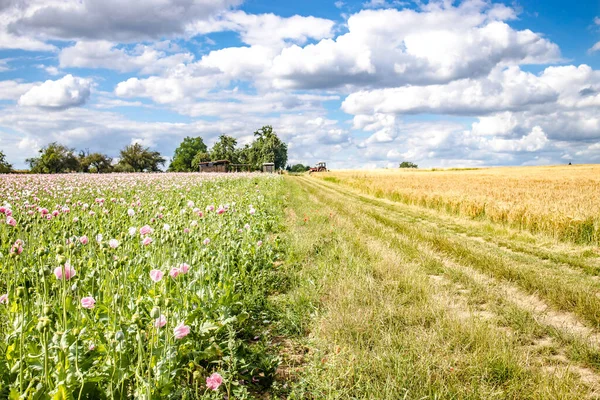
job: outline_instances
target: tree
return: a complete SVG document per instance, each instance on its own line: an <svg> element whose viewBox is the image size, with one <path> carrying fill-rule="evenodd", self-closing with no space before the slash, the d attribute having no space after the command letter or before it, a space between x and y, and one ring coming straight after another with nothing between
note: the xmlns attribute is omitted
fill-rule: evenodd
<svg viewBox="0 0 600 400"><path fill-rule="evenodd" d="M4 153L1 150L0 152L0 173L10 173L13 171L12 166L11 164L6 161L6 157Z"/></svg>
<svg viewBox="0 0 600 400"><path fill-rule="evenodd" d="M74 153L74 149L69 148L56 142L50 143L39 151L40 155L41 156L27 159L26 162L29 163L32 173L61 173L78 171L81 166L77 157Z"/></svg>
<svg viewBox="0 0 600 400"><path fill-rule="evenodd" d="M237 153L236 149L237 141L236 139L230 136L226 135L221 135L218 140L213 146L210 152L210 156L212 161L223 160L227 160L233 163L237 163Z"/></svg>
<svg viewBox="0 0 600 400"><path fill-rule="evenodd" d="M113 168L112 163L113 159L105 154L97 153L89 153L89 151L81 151L79 155L79 160L82 172L91 172L104 173L111 172Z"/></svg>
<svg viewBox="0 0 600 400"><path fill-rule="evenodd" d="M290 172L295 173L300 173L308 171L311 168L308 166L306 166L302 164L296 164L292 166L288 166L286 169Z"/></svg>
<svg viewBox="0 0 600 400"><path fill-rule="evenodd" d="M189 172L196 169L192 164L195 157L198 153L207 153L207 147L201 137L185 137L179 146L175 151L174 155L168 170L175 172Z"/></svg>
<svg viewBox="0 0 600 400"><path fill-rule="evenodd" d="M192 167L194 171L198 171L199 169L200 163L203 162L210 161L211 159L210 154L207 152L198 152L194 157L192 161Z"/></svg>
<svg viewBox="0 0 600 400"><path fill-rule="evenodd" d="M275 169L285 168L287 160L287 144L281 141L270 125L267 125L254 132L255 140L251 147L252 149L250 157L255 168L260 169L263 163L272 162L275 164Z"/></svg>
<svg viewBox="0 0 600 400"><path fill-rule="evenodd" d="M418 165L414 163L406 161L402 161L404 162L400 163L399 168L418 168Z"/></svg>
<svg viewBox="0 0 600 400"><path fill-rule="evenodd" d="M159 166L164 164L166 160L161 156L159 152L152 151L148 148L137 143L127 146L120 151L120 159L118 164L119 166L118 171L132 171L136 172L149 171L154 171L152 172L160 171Z"/></svg>

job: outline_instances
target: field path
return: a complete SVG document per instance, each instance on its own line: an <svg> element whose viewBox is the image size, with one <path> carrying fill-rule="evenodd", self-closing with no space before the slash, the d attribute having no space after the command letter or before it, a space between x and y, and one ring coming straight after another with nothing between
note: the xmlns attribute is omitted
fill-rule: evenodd
<svg viewBox="0 0 600 400"><path fill-rule="evenodd" d="M348 230L364 247L370 257L380 261L391 269L400 269L412 279L426 279L422 283L435 306L442 309L446 316L465 326L485 326L491 333L507 336L517 357L523 357L527 368L555 379L573 375L587 388L586 397L598 398L600 394L600 283L598 276L600 265L593 249L573 245L557 244L545 238L514 231L489 223L445 215L435 211L372 197L341 186L308 176L290 178L307 196L312 206L331 209L341 229ZM391 284L382 280L381 284Z"/></svg>

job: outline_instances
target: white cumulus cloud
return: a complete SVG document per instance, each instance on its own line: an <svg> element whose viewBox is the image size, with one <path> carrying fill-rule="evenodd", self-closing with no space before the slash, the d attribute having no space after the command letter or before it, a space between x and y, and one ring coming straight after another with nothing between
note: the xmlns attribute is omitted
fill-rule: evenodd
<svg viewBox="0 0 600 400"><path fill-rule="evenodd" d="M75 77L70 74L56 81L48 80L41 84L31 88L19 98L18 104L22 106L33 106L48 109L60 110L83 105L89 97L91 92L91 81L83 78Z"/></svg>

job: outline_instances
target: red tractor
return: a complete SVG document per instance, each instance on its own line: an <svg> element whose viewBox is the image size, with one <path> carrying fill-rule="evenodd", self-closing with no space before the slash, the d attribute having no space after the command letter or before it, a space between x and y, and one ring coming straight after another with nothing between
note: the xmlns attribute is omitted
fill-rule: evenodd
<svg viewBox="0 0 600 400"><path fill-rule="evenodd" d="M326 163L324 162L318 162L315 167L310 168L309 173L318 172L327 172Z"/></svg>

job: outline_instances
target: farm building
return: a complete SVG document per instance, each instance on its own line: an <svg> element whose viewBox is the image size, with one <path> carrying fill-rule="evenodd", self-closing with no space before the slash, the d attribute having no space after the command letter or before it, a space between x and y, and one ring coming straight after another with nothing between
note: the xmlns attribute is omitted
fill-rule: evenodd
<svg viewBox="0 0 600 400"><path fill-rule="evenodd" d="M202 172L228 172L228 167L230 163L228 160L217 160L219 161L215 161L201 162L199 165L199 171Z"/></svg>
<svg viewBox="0 0 600 400"><path fill-rule="evenodd" d="M275 172L275 164L273 163L263 163L262 171L264 172L273 173Z"/></svg>

